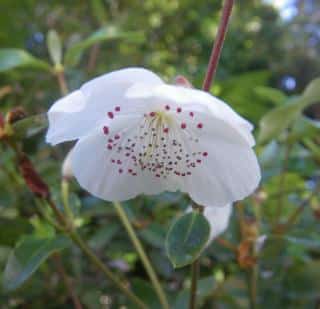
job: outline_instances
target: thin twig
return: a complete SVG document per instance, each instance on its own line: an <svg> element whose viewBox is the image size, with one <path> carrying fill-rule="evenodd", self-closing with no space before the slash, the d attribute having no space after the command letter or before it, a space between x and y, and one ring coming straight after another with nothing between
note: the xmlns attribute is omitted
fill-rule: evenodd
<svg viewBox="0 0 320 309"><path fill-rule="evenodd" d="M222 10L222 14L217 34L212 50L208 65L206 76L205 76L202 89L205 91L209 91L219 62L220 56L227 30L234 2L234 0L225 0ZM190 298L189 309L195 309L196 307L197 286L197 282L200 270L200 267L198 259L191 264L191 273L192 281L190 294ZM197 208L195 204L193 202L193 208Z"/></svg>
<svg viewBox="0 0 320 309"><path fill-rule="evenodd" d="M197 259L192 263L191 268L191 279L192 277L191 286L191 290L189 304L189 309L196 309L197 303L196 304L197 296L197 288L199 273L200 270L199 259Z"/></svg>
<svg viewBox="0 0 320 309"><path fill-rule="evenodd" d="M132 226L122 206L119 202L113 202L114 206L120 219L126 230L134 246L137 251L149 277L154 288L157 294L161 304L164 309L169 309L169 305L165 294L156 273L153 268L148 257L145 252L145 251Z"/></svg>
<svg viewBox="0 0 320 309"><path fill-rule="evenodd" d="M227 31L230 18L234 2L234 0L225 0L222 11L222 15L219 26L216 39L215 39L206 75L203 85L202 90L209 91L216 72L221 52Z"/></svg>

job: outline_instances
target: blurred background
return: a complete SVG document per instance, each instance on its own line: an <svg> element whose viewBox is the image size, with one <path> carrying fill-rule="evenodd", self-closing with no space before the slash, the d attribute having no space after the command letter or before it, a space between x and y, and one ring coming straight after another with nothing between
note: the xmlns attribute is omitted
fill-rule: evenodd
<svg viewBox="0 0 320 309"><path fill-rule="evenodd" d="M234 109L255 125L258 142L256 149L263 171L263 180L260 189L237 208L232 217L228 230L208 248L201 261L200 303L203 308L249 308L253 296L260 308L320 308L320 203L319 194L320 134L320 82L316 79L320 74L320 1L313 0L237 0L235 6L212 93L228 102ZM47 46L47 32L55 29L62 43L64 75L69 89L74 89L95 76L126 66L143 66L158 73L170 83L178 73L184 75L197 87L201 87L220 16L221 1L213 0L123 0L57 1L41 0L0 0L0 112L4 115L19 105L28 116L44 113L61 94ZM74 181L72 199L81 232L102 259L121 275L133 280L135 290L150 301L150 308L157 308L157 302L141 264L111 206L86 195ZM166 194L156 197L140 197L126 204L126 210L141 238L170 297L172 308L186 308L187 290L190 285L188 269L173 270L164 252L164 241L167 228L174 217L186 208L188 201L181 194ZM22 236L30 233L45 236L53 234L53 228L44 223L36 213L34 200L17 171L13 152L0 143L0 278L5 268L11 251ZM48 259L24 285L9 293L0 288L0 308L74 308L54 261ZM94 270L76 248L71 247L62 253L62 263L72 282L84 308L125 308L127 301ZM20 141L24 150L36 164L38 170L52 188L55 200L59 201L61 163L71 145L65 145L53 149L44 144L44 132L34 131Z"/></svg>

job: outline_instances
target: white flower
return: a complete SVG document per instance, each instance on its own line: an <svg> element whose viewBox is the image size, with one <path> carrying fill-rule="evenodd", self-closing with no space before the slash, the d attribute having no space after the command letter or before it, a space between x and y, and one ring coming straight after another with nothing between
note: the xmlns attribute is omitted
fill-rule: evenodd
<svg viewBox="0 0 320 309"><path fill-rule="evenodd" d="M203 213L209 223L210 227L210 235L207 244L208 247L215 238L216 238L226 230L228 226L232 211L232 204L228 204L223 207L205 207ZM187 212L193 211L191 207L188 207Z"/></svg>
<svg viewBox="0 0 320 309"><path fill-rule="evenodd" d="M46 138L47 142L54 145L68 140L78 140L71 155L73 173L81 186L99 198L112 201L120 201L130 199L140 194L155 194L165 191L178 191L187 192L196 203L205 206L222 206L244 198L255 190L260 180L260 169L253 149L254 139L251 133L252 125L235 113L228 105L204 91L165 84L157 75L143 68L127 68L104 75L84 84L80 89L57 101L48 112L49 128Z"/></svg>

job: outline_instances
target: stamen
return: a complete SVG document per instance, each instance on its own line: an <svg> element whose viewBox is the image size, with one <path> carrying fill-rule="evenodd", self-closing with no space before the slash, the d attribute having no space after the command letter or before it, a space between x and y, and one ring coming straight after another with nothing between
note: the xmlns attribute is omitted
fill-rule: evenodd
<svg viewBox="0 0 320 309"><path fill-rule="evenodd" d="M132 176L136 176L140 173L151 173L155 178L180 177L186 177L192 175L191 170L199 166L204 158L208 156L208 152L199 148L201 137L201 132L197 133L192 127L201 129L204 124L196 122L192 125L193 118L184 122L182 116L175 115L171 111L172 107L165 105L163 110L155 110L143 115L137 129L132 131L129 127L113 133L112 138L107 138L106 147L108 151L112 151L112 156L111 163L121 168L117 169L119 174L126 174ZM113 131L107 126L102 126L103 133L106 135ZM188 111L187 115L194 117L195 111ZM120 112L120 105L113 108L115 112ZM177 107L175 111L182 114L182 107ZM108 112L108 117L112 119L115 115L111 112Z"/></svg>

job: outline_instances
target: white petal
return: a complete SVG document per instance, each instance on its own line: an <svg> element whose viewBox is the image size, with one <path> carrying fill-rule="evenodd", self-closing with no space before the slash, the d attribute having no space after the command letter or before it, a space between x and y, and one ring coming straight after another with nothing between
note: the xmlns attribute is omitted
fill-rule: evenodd
<svg viewBox="0 0 320 309"><path fill-rule="evenodd" d="M251 133L253 125L243 118L234 111L225 103L217 98L206 92L192 88L189 88L164 84L159 85L155 85L152 87L137 83L127 90L126 96L132 98L153 98L162 101L167 101L174 102L177 104L186 105L201 106L207 107L209 112L215 117L220 119L237 129L239 132L245 139L251 147L254 146L255 142L254 138Z"/></svg>
<svg viewBox="0 0 320 309"><path fill-rule="evenodd" d="M183 141L185 152L190 154L199 153L195 158L200 160L196 167L191 170L192 174L184 178L180 185L181 191L189 193L190 197L197 203L204 206L213 207L221 207L246 197L252 193L258 186L261 176L260 170L255 153L247 142L243 139L243 135L231 125L219 119L210 116L199 109L192 118L185 116L180 116L185 123L187 128L181 131L181 139ZM198 122L204 126L200 129L195 127ZM190 136L197 138L197 142L190 140Z"/></svg>
<svg viewBox="0 0 320 309"><path fill-rule="evenodd" d="M222 207L206 207L204 210L204 215L207 219L210 224L210 232L209 243L222 233L227 229L232 211L232 204L228 204Z"/></svg>
<svg viewBox="0 0 320 309"><path fill-rule="evenodd" d="M54 145L61 142L77 138L85 133L89 128L89 123L85 121L80 120L84 117L82 112L86 106L86 102L84 97L81 91L77 90L57 101L55 103L48 111L49 127L46 137L46 142Z"/></svg>
<svg viewBox="0 0 320 309"><path fill-rule="evenodd" d="M95 131L91 134L79 140L76 144L72 152L72 169L77 180L82 187L97 197L110 201L121 201L131 199L138 195L143 193L152 195L160 193L173 187L170 182L154 177L154 175L147 171L143 171L139 170L136 176L127 173L133 161L129 161L123 154L119 155L116 151L108 151L107 148L106 138L100 129ZM141 122L141 118L129 116L120 118L114 120L110 135L112 135L122 130L122 137L125 141L129 135L130 138L133 132L138 131L137 127ZM121 161L119 165L112 163L113 157L116 162L120 157ZM118 173L121 168L122 172Z"/></svg>
<svg viewBox="0 0 320 309"><path fill-rule="evenodd" d="M84 84L80 89L57 101L51 108L48 113L49 123L49 129L46 137L46 141L54 145L66 141L76 139L87 134L89 130L95 128L101 119L105 118L107 112L114 112L114 108L118 107L122 108L129 103L128 99L124 97L126 89L137 82L142 82L145 84L158 84L163 83L159 77L150 71L142 68L129 68L112 72L96 78Z"/></svg>

